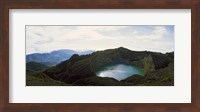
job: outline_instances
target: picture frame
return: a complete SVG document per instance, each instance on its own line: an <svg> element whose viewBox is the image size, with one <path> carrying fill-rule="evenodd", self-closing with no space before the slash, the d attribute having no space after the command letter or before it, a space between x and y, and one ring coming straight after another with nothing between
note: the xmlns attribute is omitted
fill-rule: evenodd
<svg viewBox="0 0 200 112"><path fill-rule="evenodd" d="M200 78L200 72L199 68L200 64L200 45L199 41L200 33L200 0L179 0L181 1L173 0L157 0L153 1L143 0L144 1L136 0L125 1L119 0L99 0L95 1L89 0L84 1L80 0L61 0L57 1L53 0L27 0L8 0L6 1L1 1L0 7L0 16L1 14L0 23L1 24L0 31L0 63L0 102L1 100L0 109L3 112L8 112L12 111L16 112L29 111L41 112L46 111L63 112L76 111L74 112L89 111L101 112L104 111L110 111L114 112L121 111L142 111L147 112L145 111L164 112L174 111L187 112L196 112L200 111L200 82L199 84ZM192 16L191 43L191 61L192 65L191 88L191 103L9 103L9 57L9 13L9 9L191 9Z"/></svg>

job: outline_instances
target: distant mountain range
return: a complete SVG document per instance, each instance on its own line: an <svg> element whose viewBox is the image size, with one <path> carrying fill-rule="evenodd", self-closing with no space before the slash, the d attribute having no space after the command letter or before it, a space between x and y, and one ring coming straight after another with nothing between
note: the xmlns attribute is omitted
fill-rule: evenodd
<svg viewBox="0 0 200 112"><path fill-rule="evenodd" d="M63 49L61 50L56 50L49 53L35 53L26 55L26 62L37 62L50 66L55 65L65 60L69 59L72 55L76 54L81 55L85 55L90 54L96 51L92 50L82 51L78 51L67 49Z"/></svg>

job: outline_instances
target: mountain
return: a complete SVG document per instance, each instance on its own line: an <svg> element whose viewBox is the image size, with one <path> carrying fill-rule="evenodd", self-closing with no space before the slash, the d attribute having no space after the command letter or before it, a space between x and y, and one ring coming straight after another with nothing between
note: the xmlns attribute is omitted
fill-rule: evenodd
<svg viewBox="0 0 200 112"><path fill-rule="evenodd" d="M42 72L44 74L55 80L56 80L74 85L91 85L89 86L96 85L111 85L115 86L124 85L159 85L173 85L174 83L173 69L174 67L174 52L172 52L164 54L156 52L142 51L132 51L126 48L120 47L119 48L113 49L109 49L102 51L98 51L91 54L81 56L77 54L75 54L69 59L60 63L57 65L53 67L49 68ZM134 75L122 81L118 81L112 78L107 78L97 77L96 72L96 70L103 66L114 63L125 63L140 67L144 69L145 73L146 74L142 77L138 76L134 76Z"/></svg>
<svg viewBox="0 0 200 112"><path fill-rule="evenodd" d="M29 86L67 86L65 85L69 86L71 84L67 84L63 82L55 80L51 78L46 75L43 74L42 71L48 68L49 68L49 67L41 63L33 62L27 62L26 65L26 85Z"/></svg>
<svg viewBox="0 0 200 112"><path fill-rule="evenodd" d="M27 55L26 56L26 62L37 62L42 63L49 66L55 65L63 61L68 59L74 54L84 55L93 53L94 52L93 50L83 51L77 51L66 49L62 49L64 50L59 50L53 51L49 53L35 53Z"/></svg>

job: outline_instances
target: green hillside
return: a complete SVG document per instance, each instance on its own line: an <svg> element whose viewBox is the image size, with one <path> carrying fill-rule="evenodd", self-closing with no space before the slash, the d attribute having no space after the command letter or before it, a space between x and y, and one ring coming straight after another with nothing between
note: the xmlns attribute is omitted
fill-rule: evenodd
<svg viewBox="0 0 200 112"><path fill-rule="evenodd" d="M26 65L26 69L32 70L35 71L41 71L46 69L49 68L47 65L41 63L35 62L27 62Z"/></svg>
<svg viewBox="0 0 200 112"><path fill-rule="evenodd" d="M48 68L49 68L49 67L43 64L35 62L29 62L27 63L26 64L26 86L62 86L71 85L60 81L57 81L42 73L42 71L43 71Z"/></svg>
<svg viewBox="0 0 200 112"><path fill-rule="evenodd" d="M67 84L63 82L54 80L54 79L49 78L49 77L44 74L40 74L42 73L35 75L26 75L26 86L69 86L72 84Z"/></svg>

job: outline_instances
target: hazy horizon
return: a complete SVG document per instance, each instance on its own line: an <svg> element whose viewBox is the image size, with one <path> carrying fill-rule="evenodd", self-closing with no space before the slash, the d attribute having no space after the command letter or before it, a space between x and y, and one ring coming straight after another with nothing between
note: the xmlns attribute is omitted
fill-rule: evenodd
<svg viewBox="0 0 200 112"><path fill-rule="evenodd" d="M26 26L26 54L39 53L47 53L58 50L64 50L66 49L78 51L93 50L98 51L108 49L112 49L122 47L135 51L148 51L165 53L168 52L174 52L174 26L172 25L158 26L160 25L152 26L136 26L131 26Z"/></svg>
<svg viewBox="0 0 200 112"><path fill-rule="evenodd" d="M40 54L45 53L50 53L54 51L65 50L70 50L82 52L87 51L96 51L94 52L98 51L102 51L110 49L115 49L120 48L118 47L116 48L111 48L98 50L86 49L85 50L77 49L73 50L75 49L58 49L46 52L37 52L31 53L29 54L42 53ZM139 50L134 50L130 49L128 50L135 51L141 51ZM164 52L166 53L173 52L175 51L167 51L169 52ZM157 51L148 51L150 52L155 52ZM143 51L147 51L149 50L141 50ZM30 55L28 54L26 53L26 55ZM123 48L125 48L124 46ZM162 53L161 51L160 53ZM127 49L128 49L128 48L127 47Z"/></svg>

